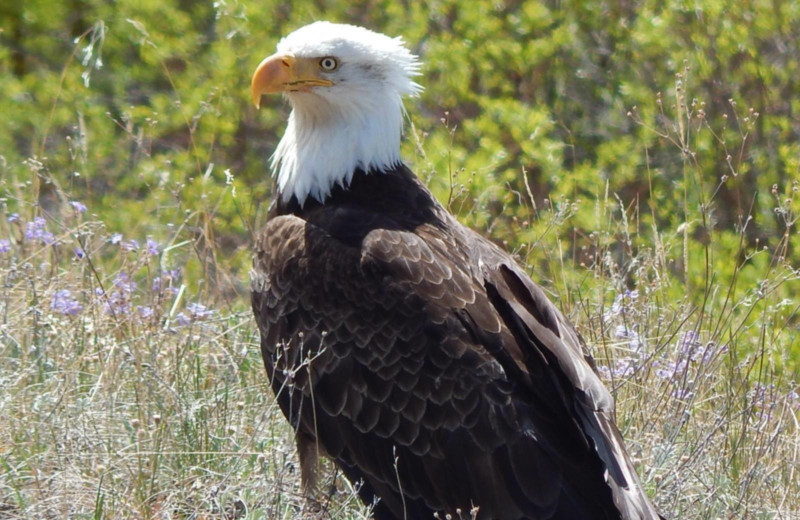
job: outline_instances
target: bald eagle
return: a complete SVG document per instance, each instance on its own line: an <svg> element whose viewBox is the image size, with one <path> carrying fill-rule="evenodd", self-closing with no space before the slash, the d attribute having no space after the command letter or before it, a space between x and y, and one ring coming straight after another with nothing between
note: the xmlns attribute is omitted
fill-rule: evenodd
<svg viewBox="0 0 800 520"><path fill-rule="evenodd" d="M355 26L318 22L296 30L278 42L277 53L261 61L251 80L252 99L258 107L263 94L280 93L292 104L287 127L271 161L278 188L266 226L258 238L251 277L253 310L260 330L263 360L278 403L295 431L304 489L314 489L318 455L323 454L335 462L380 520L412 520L475 513L479 519L658 519L641 485L612 417L613 404L577 331L508 253L457 221L402 162L399 154L404 112L402 97L418 93L419 62L402 41Z"/></svg>

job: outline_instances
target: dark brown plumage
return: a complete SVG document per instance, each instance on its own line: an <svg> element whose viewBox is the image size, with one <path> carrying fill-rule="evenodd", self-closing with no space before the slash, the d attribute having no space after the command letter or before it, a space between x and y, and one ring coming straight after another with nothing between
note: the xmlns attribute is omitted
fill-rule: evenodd
<svg viewBox="0 0 800 520"><path fill-rule="evenodd" d="M296 432L304 482L313 487L316 448L332 459L354 485L361 483L360 496L369 505L379 499L373 513L378 520L425 519L478 506L480 520L658 518L640 485L611 416L613 400L598 378L580 337L562 314L507 253L455 220L404 165L389 171L364 173L358 170L347 188L336 185L323 204L309 198L302 209L294 197L284 204L278 197L257 244L252 277L252 305L260 330L264 362L277 400Z"/></svg>

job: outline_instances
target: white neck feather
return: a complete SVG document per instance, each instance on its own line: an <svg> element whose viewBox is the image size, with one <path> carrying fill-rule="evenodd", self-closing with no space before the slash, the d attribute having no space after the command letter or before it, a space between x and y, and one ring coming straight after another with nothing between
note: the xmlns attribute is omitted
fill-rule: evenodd
<svg viewBox="0 0 800 520"><path fill-rule="evenodd" d="M361 90L346 99L339 99L335 105L320 97L307 93L288 94L293 106L286 131L272 158L273 175L277 175L278 190L284 203L294 195L302 206L309 195L322 203L336 184L348 186L356 169L365 171L389 169L400 162L400 147L404 110L400 94L392 92L365 92Z"/></svg>

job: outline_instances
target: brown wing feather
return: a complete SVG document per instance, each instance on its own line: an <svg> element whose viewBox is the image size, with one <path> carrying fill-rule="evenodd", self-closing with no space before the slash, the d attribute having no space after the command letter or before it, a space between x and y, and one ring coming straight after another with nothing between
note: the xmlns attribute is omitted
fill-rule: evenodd
<svg viewBox="0 0 800 520"><path fill-rule="evenodd" d="M507 319L508 327L521 329L518 333L528 338L519 340L520 344L531 346L567 379L566 389L571 390L573 404L572 409L580 430L589 440L609 473L609 482L616 506L623 514L623 518L656 518L656 514L642 490L641 483L625 450L623 441L612 419L613 411L613 399L600 380L583 341L561 313L546 297L543 291L531 281L517 265L508 263L508 256L489 245L489 256L495 256L501 261L487 278L487 284L496 283L498 288L496 307L507 306L513 317Z"/></svg>
<svg viewBox="0 0 800 520"><path fill-rule="evenodd" d="M374 213L321 209L306 220L291 215L270 219L259 240L252 275L252 303L262 334L262 353L278 402L300 437L314 439L354 483L362 482L361 495L367 504L380 497L375 513L376 519L430 518L434 512L451 513L480 506L480 519L573 518L656 518L638 485L613 423L608 419L612 400L585 359L583 346L573 329L510 257L442 213L444 225L422 224L410 230L381 221Z"/></svg>

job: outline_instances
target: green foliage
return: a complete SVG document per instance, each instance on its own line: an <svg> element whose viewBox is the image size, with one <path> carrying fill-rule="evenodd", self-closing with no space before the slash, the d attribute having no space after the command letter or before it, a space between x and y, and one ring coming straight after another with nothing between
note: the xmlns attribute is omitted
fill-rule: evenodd
<svg viewBox="0 0 800 520"><path fill-rule="evenodd" d="M287 108L278 102L260 116L248 105L247 84L252 67L291 29L318 18L356 23L404 36L425 61L423 99L408 104L417 131L424 133L422 157L410 141L405 154L417 170L433 172L431 182L439 195L451 194L449 173L464 187L453 206L482 228L492 221L495 234L513 246L527 233L511 224L513 216L526 221L527 208L514 193L531 193L538 208L547 200L578 202L571 235L589 235L594 229L594 201L607 192L642 211L645 226L674 227L708 212L706 232L731 233L750 215L744 246L776 248L788 226L775 214L771 186L788 195L798 177L798 129L791 115L797 111L798 59L794 50L800 33L800 9L792 1L739 3L726 1L624 4L613 2L542 3L534 2L483 2L467 7L457 0L403 4L391 1L294 3L232 1L205 3L174 1L114 2L75 0L54 5L43 1L11 4L0 13L3 47L0 56L3 119L0 140L7 186L32 179L24 160L35 156L42 164L33 182L43 207L56 212L55 200L69 196L91 202L92 209L114 228L159 235L161 222L186 218L182 211L190 207L197 226L209 224L228 247L247 247L257 211L270 192L266 162L284 125ZM719 251L720 262L742 254L735 249ZM695 110L693 120L676 108L682 103ZM715 264L717 277L731 270ZM237 187L235 199L226 181ZM795 247L786 254L796 261Z"/></svg>
<svg viewBox="0 0 800 520"><path fill-rule="evenodd" d="M229 394L264 413L257 355L238 352L249 344L246 298L251 239L262 224L272 189L267 162L284 128L289 107L276 98L259 113L249 104L249 74L284 34L317 19L354 23L404 38L424 62L421 99L407 101L410 118L403 150L407 161L459 218L512 249L586 336L606 374L620 372L623 385L612 378L629 442L650 470L643 478L669 517L764 516L784 501L794 475L779 463L797 441L795 404L775 398L770 408L751 403L755 390L789 396L800 365L799 275L800 239L794 225L800 206L800 4L791 0L663 2L410 1L142 0L5 1L0 12L0 241L4 276L1 378L24 366L25 377L13 378L8 432L17 448L0 443L0 461L9 477L0 481L1 507L44 512L25 489L37 471L53 471L51 448L62 443L40 434L70 427L68 414L55 413L60 394L71 415L124 416L108 428L108 453L138 441L144 454L128 457L121 471L83 458L65 466L83 474L94 517L124 510L135 493L133 517L155 517L162 499L183 511L216 511L221 518L237 507L233 491L211 499L194 489L170 503L171 484L226 471L227 456L257 438L229 431L228 422L239 416L243 429L259 420L226 407ZM181 298L145 302L165 320L145 327L111 320L93 291L113 283L117 272L129 273L143 288L176 267L181 269ZM208 341L168 327L189 297L228 312ZM676 363L688 332L726 350L705 367L690 363L681 382L661 380L657 363ZM234 470L247 503L265 464L252 454L275 449L260 436ZM84 304L82 317L40 322L56 292L68 285ZM302 506L295 500L282 503L283 473L270 471L265 479L270 508L288 517ZM159 255L125 252L106 243L115 232L143 243L149 236L161 245ZM61 245L50 249L26 238L26 225L41 215ZM715 482L677 481L667 474L686 465L698 479L711 474ZM647 356L631 361L632 333L647 344ZM173 412L179 417L143 434L129 422L149 425ZM168 379L175 393L155 391L161 381L147 370ZM43 355L55 331L68 336ZM88 214L77 215L69 201L86 203ZM91 387L108 399L85 402ZM74 260L70 249L78 245L87 255ZM115 340L143 350L112 348ZM123 411L114 408L118 394L126 399ZM686 490L710 489L699 499Z"/></svg>

